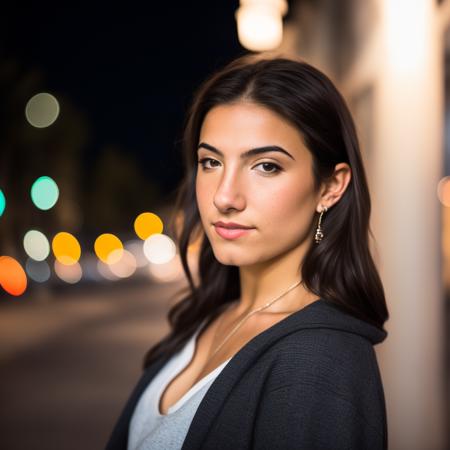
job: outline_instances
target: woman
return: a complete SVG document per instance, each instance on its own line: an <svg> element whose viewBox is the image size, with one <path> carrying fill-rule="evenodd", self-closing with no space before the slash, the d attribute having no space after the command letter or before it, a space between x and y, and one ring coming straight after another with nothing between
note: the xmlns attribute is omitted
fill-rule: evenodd
<svg viewBox="0 0 450 450"><path fill-rule="evenodd" d="M196 93L185 124L184 144L186 171L176 210L183 210L182 230L178 233L180 252L190 291L169 313L171 333L146 354L143 373L123 410L108 443L107 449L387 449L387 427L383 386L373 346L388 336L382 325L389 318L383 288L369 250L370 197L353 121L341 95L325 75L307 63L290 59L248 55L235 60L209 78ZM187 263L188 247L199 231L202 238L199 260L199 282L195 283Z"/></svg>

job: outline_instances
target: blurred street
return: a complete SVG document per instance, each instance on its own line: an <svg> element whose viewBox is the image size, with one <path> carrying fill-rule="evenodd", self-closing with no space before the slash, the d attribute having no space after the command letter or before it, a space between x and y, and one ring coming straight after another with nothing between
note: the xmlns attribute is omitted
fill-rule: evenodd
<svg viewBox="0 0 450 450"><path fill-rule="evenodd" d="M173 295L180 287L179 283L149 284L124 284L84 291L73 289L58 293L36 295L31 298L1 302L0 307L0 396L2 404L0 411L0 448L7 450L40 449L45 450L102 449L122 408L141 372L141 363L146 350L169 330L166 315Z"/></svg>

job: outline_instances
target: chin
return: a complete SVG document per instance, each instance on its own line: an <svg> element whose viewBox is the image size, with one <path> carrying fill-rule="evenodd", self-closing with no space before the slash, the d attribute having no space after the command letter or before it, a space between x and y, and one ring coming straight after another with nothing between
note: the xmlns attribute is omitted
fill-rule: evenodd
<svg viewBox="0 0 450 450"><path fill-rule="evenodd" d="M213 245L212 247L214 255L218 262L224 265L237 266L245 266L254 264L258 262L255 258L253 254L251 259L248 254L245 254L246 252L240 250L234 251L226 251L215 249Z"/></svg>

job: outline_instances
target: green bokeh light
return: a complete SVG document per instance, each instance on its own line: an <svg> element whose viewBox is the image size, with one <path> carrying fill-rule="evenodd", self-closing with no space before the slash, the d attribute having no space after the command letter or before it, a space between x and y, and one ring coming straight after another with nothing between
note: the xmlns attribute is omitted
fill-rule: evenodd
<svg viewBox="0 0 450 450"><path fill-rule="evenodd" d="M31 196L32 200L36 207L42 210L47 210L53 207L56 203L58 199L59 195L59 190L57 185L53 179L47 176L42 176L36 180L33 184L31 188Z"/></svg>
<svg viewBox="0 0 450 450"><path fill-rule="evenodd" d="M6 200L4 195L1 189L0 190L0 215L1 217L5 209L6 204Z"/></svg>

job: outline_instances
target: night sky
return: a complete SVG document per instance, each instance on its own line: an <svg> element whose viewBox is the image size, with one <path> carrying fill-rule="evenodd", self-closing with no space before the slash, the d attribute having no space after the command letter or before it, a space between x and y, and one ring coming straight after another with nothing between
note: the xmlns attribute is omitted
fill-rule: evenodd
<svg viewBox="0 0 450 450"><path fill-rule="evenodd" d="M15 59L24 69L37 69L43 73L43 85L48 93L65 95L86 118L90 128L89 140L84 149L83 161L87 170L104 146L113 145L136 157L146 176L158 181L164 191L171 190L177 183L183 171L176 141L180 139L184 115L194 90L206 76L235 57L247 52L238 42L234 13L240 2L232 0L189 2L147 2L145 9L122 2L116 6L111 3L104 7L73 8L36 3L31 7L13 7L3 12L2 41L2 57Z"/></svg>

